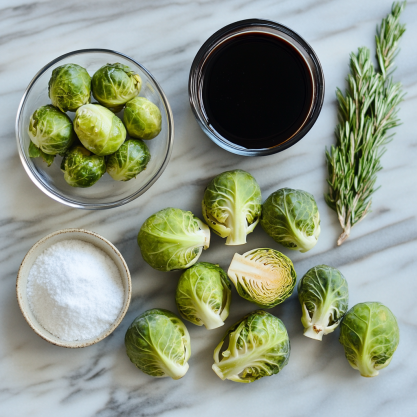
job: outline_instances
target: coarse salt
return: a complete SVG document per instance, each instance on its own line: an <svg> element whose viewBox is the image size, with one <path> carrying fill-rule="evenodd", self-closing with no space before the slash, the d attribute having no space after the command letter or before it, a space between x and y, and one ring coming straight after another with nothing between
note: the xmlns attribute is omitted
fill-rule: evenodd
<svg viewBox="0 0 417 417"><path fill-rule="evenodd" d="M123 305L124 291L120 273L114 261L104 252L92 244L79 240L64 240L49 247L36 259L29 273L27 284L27 295L30 308L41 326L57 337L65 341L73 341L84 340L96 337L109 328L119 315Z"/></svg>

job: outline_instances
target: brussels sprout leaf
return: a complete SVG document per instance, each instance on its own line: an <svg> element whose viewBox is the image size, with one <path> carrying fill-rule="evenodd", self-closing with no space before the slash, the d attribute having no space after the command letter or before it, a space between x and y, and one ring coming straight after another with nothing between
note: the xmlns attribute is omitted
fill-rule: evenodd
<svg viewBox="0 0 417 417"><path fill-rule="evenodd" d="M30 141L29 150L29 156L30 158L34 158L41 157L43 161L47 164L48 167L52 165L53 161L54 161L55 155L50 155L43 152L43 151L36 147L32 141Z"/></svg>

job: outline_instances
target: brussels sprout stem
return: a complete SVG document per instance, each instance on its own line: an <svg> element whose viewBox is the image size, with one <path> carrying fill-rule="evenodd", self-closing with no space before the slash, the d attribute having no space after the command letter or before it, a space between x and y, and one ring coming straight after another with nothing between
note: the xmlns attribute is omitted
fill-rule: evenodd
<svg viewBox="0 0 417 417"><path fill-rule="evenodd" d="M304 330L304 336L317 340L322 341L322 337L327 334L333 332L339 323L337 323L331 326L327 327L317 323L315 323L310 326Z"/></svg>
<svg viewBox="0 0 417 417"><path fill-rule="evenodd" d="M238 277L244 275L246 278L251 280L270 281L276 280L277 274L276 272L262 262L257 262L239 254L236 252L228 269L228 276L236 286Z"/></svg>
<svg viewBox="0 0 417 417"><path fill-rule="evenodd" d="M196 306L196 310L198 311L198 316L201 320L206 328L207 329L214 329L220 327L224 325L224 323L220 316L217 314L211 309L206 306L201 305L203 304L198 303L198 306Z"/></svg>
<svg viewBox="0 0 417 417"><path fill-rule="evenodd" d="M171 377L172 379L177 380L181 378L185 375L189 368L189 366L188 362L183 365L180 365L176 363L169 361L164 360L164 358L161 354L160 358L161 362L161 368L165 373L167 375Z"/></svg>
<svg viewBox="0 0 417 417"><path fill-rule="evenodd" d="M378 375L379 373L377 369L376 371L375 364L368 355L364 354L363 359L356 362L356 369L358 369L362 377L374 377Z"/></svg>
<svg viewBox="0 0 417 417"><path fill-rule="evenodd" d="M223 354L223 360L219 359L221 348L224 342L224 340L215 348L214 357L215 362L212 366L213 371L223 380L234 376L238 378L240 373L244 371L245 368L249 368L252 366L258 366L258 360L263 357L263 346L259 346L255 350L245 342L244 348L240 349L237 348L237 342L241 334L242 330L245 326L244 320L229 336L229 348ZM239 379L241 383L246 381Z"/></svg>
<svg viewBox="0 0 417 417"><path fill-rule="evenodd" d="M204 235L204 241L203 248L206 249L209 247L210 243L210 230L208 226L204 224L202 230L202 231Z"/></svg>
<svg viewBox="0 0 417 417"><path fill-rule="evenodd" d="M204 250L208 249L210 244L210 228L204 223L199 219L196 218L197 221L201 230L201 233L204 237L203 246Z"/></svg>
<svg viewBox="0 0 417 417"><path fill-rule="evenodd" d="M212 366L213 371L223 380L224 380L232 376L238 376L245 368L249 368L252 366L258 366L257 361L262 356L262 352L258 350L252 350L248 352L240 354L238 357L229 357L217 363Z"/></svg>
<svg viewBox="0 0 417 417"><path fill-rule="evenodd" d="M230 229L230 233L227 237L225 245L241 245L246 243L247 229L247 221L246 216L244 212L236 208L235 216L231 215L227 218L226 222L226 226Z"/></svg>
<svg viewBox="0 0 417 417"><path fill-rule="evenodd" d="M310 326L304 330L304 336L308 337L315 340L322 341L323 331L322 327L321 329L320 329L315 326L311 325L313 326Z"/></svg>
<svg viewBox="0 0 417 417"><path fill-rule="evenodd" d="M320 226L314 228L317 232L316 234L309 236L303 234L294 228L294 234L297 246L297 250L298 248L301 253L304 253L312 249L316 244L318 240L318 236L320 232Z"/></svg>
<svg viewBox="0 0 417 417"><path fill-rule="evenodd" d="M305 328L304 333L305 336L313 339L321 341L323 336L330 333L334 331L337 326L338 326L339 322L334 323L333 325L329 326L329 323L332 312L327 308L322 309L318 309L313 313L313 317L311 319L305 304L303 304L303 310L302 323Z"/></svg>
<svg viewBox="0 0 417 417"><path fill-rule="evenodd" d="M239 351L236 346L237 340L245 324L243 320L238 327L229 335L229 348L222 353L224 359L220 360L220 352L224 343L224 339L219 343L214 352L214 360L215 362L212 367L213 371L223 380L231 376L238 376L246 366L248 356L250 356L253 351L248 352L246 343L245 348L239 355Z"/></svg>

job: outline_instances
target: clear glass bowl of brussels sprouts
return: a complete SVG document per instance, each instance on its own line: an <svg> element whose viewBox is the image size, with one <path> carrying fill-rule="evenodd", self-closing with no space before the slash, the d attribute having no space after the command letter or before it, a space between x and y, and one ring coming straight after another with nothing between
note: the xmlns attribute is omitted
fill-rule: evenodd
<svg viewBox="0 0 417 417"><path fill-rule="evenodd" d="M159 84L148 70L131 58L121 53L103 49L86 49L67 53L50 62L37 73L27 88L19 105L16 121L16 136L20 158L27 173L36 186L53 199L71 207L96 210L121 206L133 200L147 191L163 172L169 161L173 145L174 129L172 112L167 99ZM91 113L91 117L102 118L101 112L110 120L109 112L103 106L111 110L118 118L123 132L122 119L127 131L126 140L118 153L97 152L89 146L88 127L84 130L83 119ZM122 68L132 80L132 86L120 85L116 95L124 101L131 100L132 104L128 106L108 99L111 95L104 79ZM62 90L68 95L67 87L56 81L60 77L72 77L78 71L77 100L63 98ZM49 135L43 144L33 131L48 130L52 123L55 127L54 135ZM125 161L126 155L133 155L142 166L141 171ZM77 116L80 120L72 132L65 133ZM90 97L89 87L89 76L93 78L92 86L97 88ZM103 150L109 148L113 152L115 148L97 141ZM144 113L153 117L142 124ZM131 139L140 142L142 146L132 146ZM67 72L58 74L60 68L65 68ZM117 137L117 147L124 141ZM98 104L91 109L90 101ZM44 151L57 154L56 156L45 154ZM138 87L139 94L130 90ZM99 73L103 71L103 66L107 66L105 74ZM107 167L107 172L103 168L105 160ZM124 119L125 108L129 112ZM104 118L100 123L105 127ZM97 79L92 76L98 72ZM85 167L91 171L86 174Z"/></svg>

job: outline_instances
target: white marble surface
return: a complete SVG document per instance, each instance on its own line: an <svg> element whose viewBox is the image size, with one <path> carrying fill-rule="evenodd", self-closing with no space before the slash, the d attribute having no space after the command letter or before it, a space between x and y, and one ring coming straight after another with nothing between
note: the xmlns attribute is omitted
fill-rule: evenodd
<svg viewBox="0 0 417 417"><path fill-rule="evenodd" d="M326 207L322 196L326 186L324 147L334 142L333 131L336 119L335 87L344 85L349 53L362 45L373 47L374 26L389 12L391 0L272 0L201 0L197 2L184 0L66 1L48 1L0 0L0 124L1 128L0 185L0 416L11 416L242 416L417 416L417 354L417 221L416 217L417 141L417 50L417 1L410 1L402 20L408 24L397 63L396 79L403 81L407 95L399 113L403 123L383 160L384 170L379 174L378 183L383 186L374 197L373 211L364 222L354 228L350 240L339 249L334 244L340 231L335 214ZM338 338L338 330L319 343L303 337L300 319L301 311L296 295L270 311L282 319L288 328L292 346L290 362L281 374L249 384L222 382L211 369L213 351L225 329L209 331L187 323L192 339L190 370L182 380L156 379L143 374L130 363L124 351L124 332L135 316L148 308L161 307L175 311L174 291L179 273L156 272L142 261L136 242L136 235L142 223L149 215L169 205L190 210L201 217L200 202L205 185L217 173L237 167L250 171L260 183L264 196L283 186L305 189L316 196L322 219L322 233L316 247L306 254L290 253L299 277L319 262L339 267L349 281L351 306L360 301L377 300L387 304L399 319L401 342L390 366L373 379L363 378L348 365ZM111 48L126 53L144 64L159 80L172 106L176 127L175 145L171 161L164 174L146 194L124 207L101 212L86 212L65 207L43 195L29 180L18 158L14 133L14 120L18 103L27 85L38 69L57 56L69 51L89 47ZM323 65L326 81L326 98L320 118L306 138L282 154L253 159L232 155L217 147L200 130L189 108L187 93L188 70L199 47L212 33L230 22L251 17L266 17L288 25L303 36L315 49ZM42 340L29 328L19 310L15 296L15 279L20 262L29 248L43 236L63 227L89 228L111 240L123 253L132 273L134 298L126 318L112 336L95 346L77 350L58 348ZM202 255L201 260L220 263L226 269L235 249L224 246L221 238L213 237L211 248ZM234 293L228 326L255 307ZM281 249L258 227L242 250L265 246Z"/></svg>

